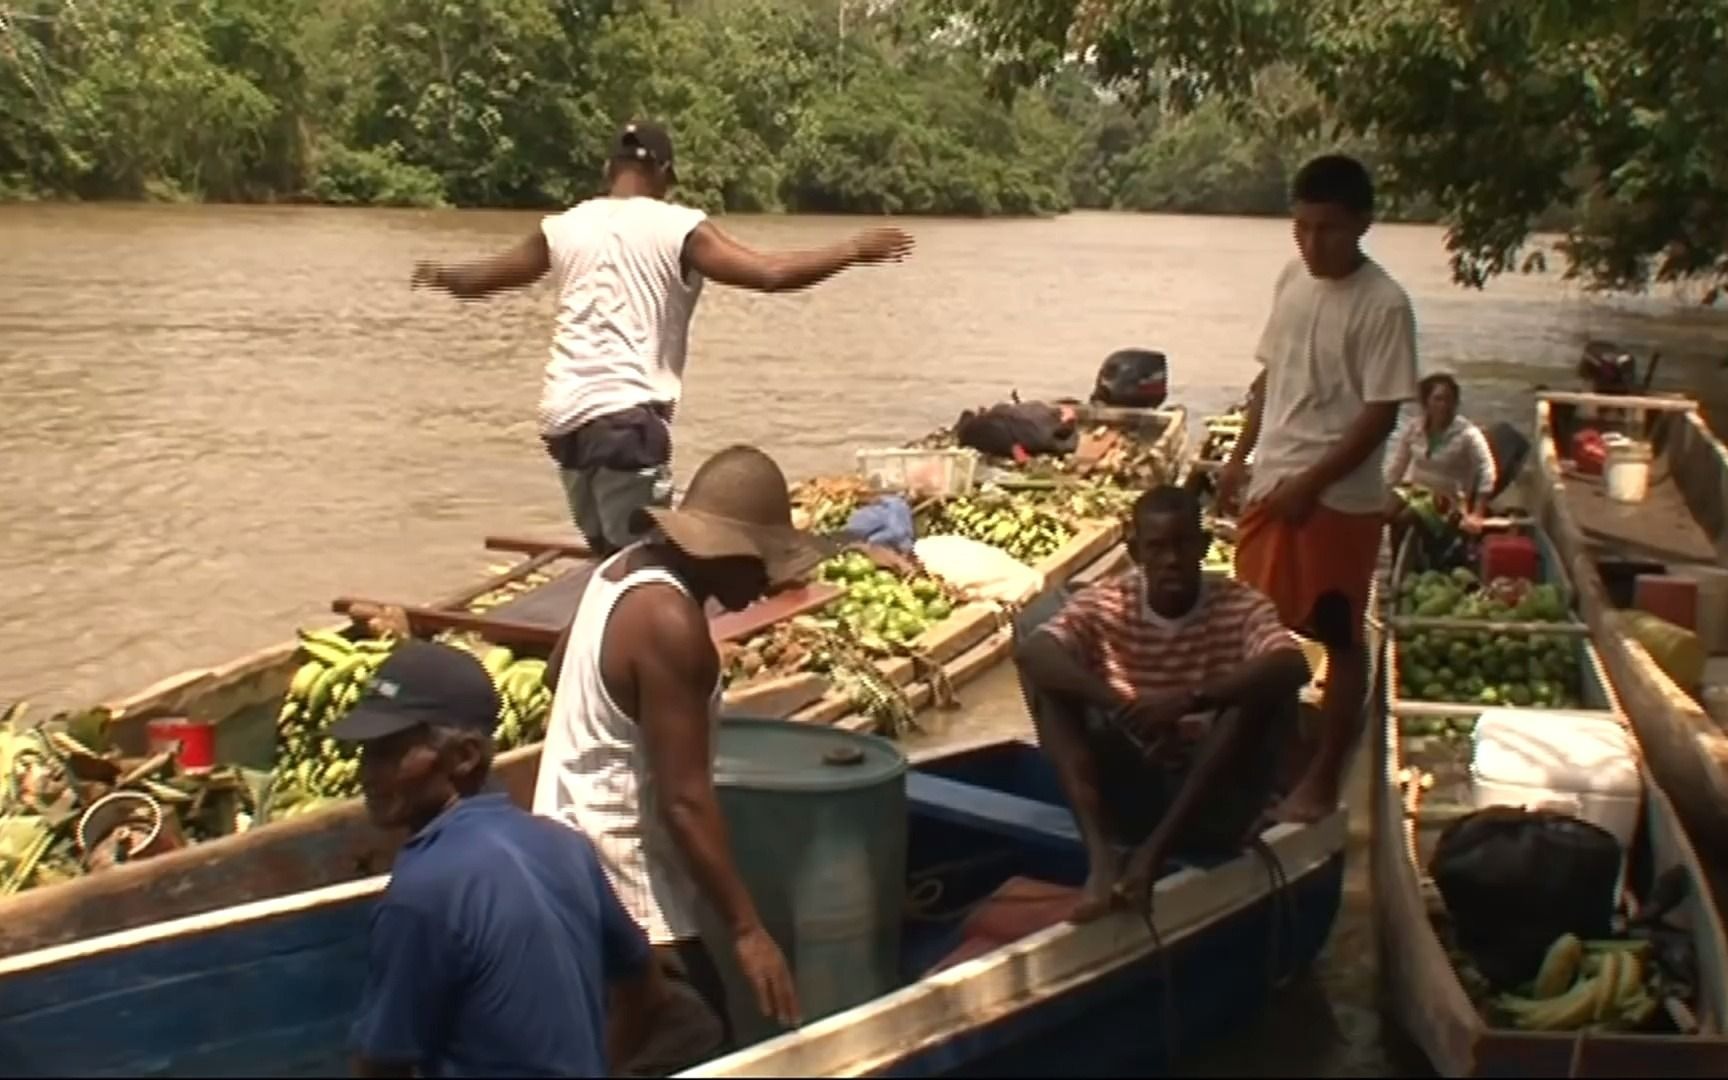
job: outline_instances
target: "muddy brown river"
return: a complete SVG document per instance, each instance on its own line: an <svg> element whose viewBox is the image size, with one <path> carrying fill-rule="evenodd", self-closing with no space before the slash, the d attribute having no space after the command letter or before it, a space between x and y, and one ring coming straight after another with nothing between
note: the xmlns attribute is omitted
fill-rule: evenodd
<svg viewBox="0 0 1728 1080"><path fill-rule="evenodd" d="M281 208L2 206L0 222L0 705L21 698L48 709L86 703L282 640L298 625L324 621L337 594L416 600L463 585L493 560L479 546L485 533L558 531L568 526L555 470L534 436L534 408L551 319L546 289L469 306L407 287L414 259L482 254L535 228L535 214ZM802 295L760 296L710 286L696 317L675 465L685 479L704 455L736 440L761 444L794 476L851 468L856 448L893 445L1017 389L1025 397L1086 392L1102 357L1120 346L1155 346L1173 359L1172 397L1202 413L1233 403L1254 372L1251 353L1278 269L1292 251L1288 225L1276 220L1078 214L1047 222L912 221L919 248L906 265L853 271ZM1480 294L1450 284L1440 229L1388 225L1370 233L1369 248L1406 286L1416 304L1424 369L1452 369L1466 382L1464 409L1477 420L1528 422L1532 386L1565 382L1585 340L1597 336L1664 353L1658 385L1690 387L1712 405L1727 399L1728 316L1670 298L1592 300L1554 274L1501 280ZM1195 1059L1187 1071L1215 1075L1381 1075L1418 1068L1378 1022L1364 852L1357 838L1347 902L1322 965L1230 1046ZM731 217L724 224L750 243L807 246L860 226L856 219ZM1017 727L1014 697L989 681L968 695L969 723Z"/></svg>

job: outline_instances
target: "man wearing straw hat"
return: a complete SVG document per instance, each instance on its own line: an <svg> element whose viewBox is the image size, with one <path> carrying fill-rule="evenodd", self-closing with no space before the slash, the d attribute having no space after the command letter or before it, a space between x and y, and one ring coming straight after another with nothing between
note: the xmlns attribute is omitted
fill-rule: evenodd
<svg viewBox="0 0 1728 1080"><path fill-rule="evenodd" d="M687 1050L656 1055L654 1046L623 1067L634 1076L677 1072L722 1050L730 1041L723 984L696 922L699 902L707 902L729 931L731 952L762 1013L790 1026L799 1021L795 987L782 952L766 931L733 861L713 782L713 757L722 686L720 664L705 610L711 600L733 612L809 573L831 546L795 528L786 479L777 464L757 448L739 445L722 450L699 467L679 508L646 507L635 525L646 537L596 567L549 662L549 678L556 691L532 809L582 830L592 838L622 904L646 931L657 961L671 982L693 988L709 1003L723 1033L708 1050L690 1057L690 1039L678 1039ZM675 1036L657 1029L656 1040Z"/></svg>

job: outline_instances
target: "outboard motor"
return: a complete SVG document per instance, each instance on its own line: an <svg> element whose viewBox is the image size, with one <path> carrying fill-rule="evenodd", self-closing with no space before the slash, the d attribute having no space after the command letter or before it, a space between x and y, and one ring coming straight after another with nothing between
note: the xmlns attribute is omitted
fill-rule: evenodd
<svg viewBox="0 0 1728 1080"><path fill-rule="evenodd" d="M1121 349L1108 356L1099 370L1091 400L1093 404L1133 408L1158 408L1165 402L1168 388L1168 360L1163 352L1140 349Z"/></svg>
<svg viewBox="0 0 1728 1080"><path fill-rule="evenodd" d="M1636 360L1631 353L1612 342L1592 341L1586 344L1576 372L1595 394L1630 394L1649 387L1660 356L1652 356L1641 384L1638 376Z"/></svg>
<svg viewBox="0 0 1728 1080"><path fill-rule="evenodd" d="M1502 421L1494 424L1484 433L1495 461L1497 476L1496 484L1489 497L1496 498L1508 489L1524 466L1530 447L1529 441L1510 423Z"/></svg>

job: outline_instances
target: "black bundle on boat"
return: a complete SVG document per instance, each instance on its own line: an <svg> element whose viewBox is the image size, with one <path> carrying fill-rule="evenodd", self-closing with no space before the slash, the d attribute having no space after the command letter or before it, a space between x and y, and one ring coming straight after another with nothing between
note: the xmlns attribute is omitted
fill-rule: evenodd
<svg viewBox="0 0 1728 1080"><path fill-rule="evenodd" d="M984 454L999 457L1015 457L1017 449L1030 456L1058 456L1072 453L1078 445L1078 432L1072 412L1043 402L1021 402L1017 399L980 411L966 410L954 424L955 437L960 446L976 449Z"/></svg>
<svg viewBox="0 0 1728 1080"><path fill-rule="evenodd" d="M1621 858L1619 843L1611 833L1591 823L1556 811L1492 805L1453 822L1441 834L1429 868L1452 920L1458 945L1495 986L1512 987L1533 978L1551 942L1567 932L1585 940L1610 937Z"/></svg>

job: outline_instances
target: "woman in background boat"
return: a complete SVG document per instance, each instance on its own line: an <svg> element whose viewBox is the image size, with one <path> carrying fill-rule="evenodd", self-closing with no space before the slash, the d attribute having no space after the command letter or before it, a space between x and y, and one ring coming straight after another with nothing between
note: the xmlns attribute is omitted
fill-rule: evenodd
<svg viewBox="0 0 1728 1080"><path fill-rule="evenodd" d="M1392 526L1393 552L1397 551L1405 533L1418 521L1419 510L1411 505L1412 488L1426 491L1433 498L1436 511L1449 518L1455 516L1463 530L1477 534L1498 480L1496 460L1486 437L1478 426L1458 413L1462 392L1452 374L1435 373L1422 379L1417 390L1422 412L1394 436L1386 468L1387 483L1393 487L1388 499L1388 518Z"/></svg>

